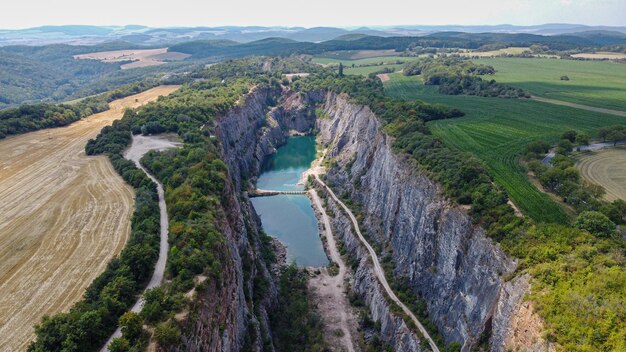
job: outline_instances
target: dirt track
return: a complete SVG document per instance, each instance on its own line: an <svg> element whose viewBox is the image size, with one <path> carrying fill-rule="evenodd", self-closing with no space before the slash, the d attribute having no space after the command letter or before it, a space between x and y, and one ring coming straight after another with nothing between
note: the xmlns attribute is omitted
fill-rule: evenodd
<svg viewBox="0 0 626 352"><path fill-rule="evenodd" d="M555 105L564 106L583 110L613 115L617 116L626 117L626 111L615 110L611 109L602 108L585 105L568 102L559 100L545 98L541 97L533 96L530 98L537 101Z"/></svg>
<svg viewBox="0 0 626 352"><path fill-rule="evenodd" d="M331 259L339 268L338 273L333 277L326 268L321 268L319 275L312 277L309 281L309 288L313 291L318 309L324 319L324 325L325 339L337 350L344 350L348 352L355 352L353 338L356 334L357 319L347 298L345 281L347 273L347 268L337 248L330 222L317 192L314 188L309 191L309 196L316 211L323 225L323 232L327 242L327 249Z"/></svg>
<svg viewBox="0 0 626 352"><path fill-rule="evenodd" d="M124 156L127 159L132 161L153 181L157 184L157 191L159 200L160 216L160 241L159 256L157 261L151 278L145 290L148 290L160 286L164 277L164 273L167 261L167 255L169 251L168 238L169 225L164 190L162 184L143 167L140 162L141 158L147 153L152 150L162 151L180 146L181 144L175 135L167 135L145 136L139 135L133 137L133 141L130 148L125 151ZM109 351L108 346L114 338L122 337L121 327L118 327L105 344L101 350L103 352ZM140 313L144 306L145 301L142 295L131 308L131 312Z"/></svg>
<svg viewBox="0 0 626 352"><path fill-rule="evenodd" d="M0 259L0 351L23 351L34 336L33 326L44 316L66 311L81 298L85 289L106 266L110 259L121 251L128 237L133 206L133 190L117 175L105 156L87 157L84 153L84 147L88 139L95 137L103 127L122 117L124 108L139 106L176 90L176 86L163 86L111 103L111 110L92 116L66 127L35 132L8 138L0 142Z"/></svg>

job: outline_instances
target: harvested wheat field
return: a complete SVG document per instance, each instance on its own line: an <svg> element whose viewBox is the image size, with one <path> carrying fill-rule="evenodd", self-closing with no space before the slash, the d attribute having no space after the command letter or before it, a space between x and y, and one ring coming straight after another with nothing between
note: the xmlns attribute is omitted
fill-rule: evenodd
<svg viewBox="0 0 626 352"><path fill-rule="evenodd" d="M598 52L596 53L584 53L576 54L572 55L572 57L577 58L587 59L600 60L621 60L626 59L626 54L624 53L608 52Z"/></svg>
<svg viewBox="0 0 626 352"><path fill-rule="evenodd" d="M576 159L576 165L581 171L581 173L585 179L593 183L603 186L606 190L605 199L611 201L618 199L626 200L626 149L622 148L610 148L579 155Z"/></svg>
<svg viewBox="0 0 626 352"><path fill-rule="evenodd" d="M105 156L87 157L83 150L88 139L95 137L103 127L122 117L125 108L139 106L175 91L177 86L161 86L139 94L112 102L110 110L87 118L62 128L43 130L0 140L0 258L0 351L24 351L34 335L33 327L44 316L66 311L81 298L86 288L105 268L108 262L122 250L129 235L134 192L114 170Z"/></svg>
<svg viewBox="0 0 626 352"><path fill-rule="evenodd" d="M132 62L121 65L121 69L127 69L160 65L168 61L177 61L184 60L192 55L176 52L168 52L168 48L160 48L158 49L136 49L109 51L75 55L74 58L84 60L86 59L97 60L107 63L111 63L128 61L132 61Z"/></svg>

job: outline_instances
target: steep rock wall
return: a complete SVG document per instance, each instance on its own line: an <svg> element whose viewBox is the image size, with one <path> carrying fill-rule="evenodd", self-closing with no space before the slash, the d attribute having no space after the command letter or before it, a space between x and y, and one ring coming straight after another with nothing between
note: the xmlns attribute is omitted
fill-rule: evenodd
<svg viewBox="0 0 626 352"><path fill-rule="evenodd" d="M277 291L275 280L262 257L259 237L260 221L247 197L241 196L254 182L259 173L263 160L285 142L290 131L309 133L315 124L315 118L299 95L272 89L252 89L238 106L216 120L215 125L204 127L213 129L220 145L222 159L228 167L229 175L221 202L222 212L220 230L224 234L228 257L223 259L222 285L211 285L194 300L195 307L186 322L187 332L183 338L185 351L239 351L243 349L255 351L272 351L271 342L269 327L268 311L276 303ZM267 281L268 291L263 299L254 302L255 281ZM271 107L279 98L291 111L286 115L284 107Z"/></svg>
<svg viewBox="0 0 626 352"><path fill-rule="evenodd" d="M272 339L267 330L267 310L275 300L277 293L266 266L259 257L260 249L258 234L260 223L247 197L239 196L255 181L264 158L285 142L290 130L305 132L318 129L320 140L330 146L327 157L334 161L326 178L338 194L344 194L358 203L363 210L363 224L370 238L391 255L396 268L396 275L407 279L413 291L427 302L429 314L448 342L459 341L466 351L477 344L482 333L489 333L492 351L502 351L511 334L511 319L520 310L522 298L530 287L523 278L505 282L501 277L515 270L515 264L486 236L481 228L472 225L470 219L462 209L453 206L441 196L439 186L417 171L410 162L393 153L389 137L383 132L376 116L366 107L352 103L343 95L315 93L304 95L287 91L253 90L237 108L218 119L215 129L230 176L224 208L226 221L222 224L233 266L224 273L229 278L223 288L207 291L198 303L197 319L190 319L191 333L187 338L187 350L201 351L238 351L254 335L253 350L263 350L262 339ZM364 298L374 319L381 323L381 338L399 351L419 351L420 338L410 331L402 319L392 313L384 294L369 267L367 255L352 232L350 222L335 208L334 227L350 253L361 260L352 280L352 288ZM251 302L255 277L262 277L270 281L270 292L262 302ZM315 119L316 107L323 109L325 116Z"/></svg>
<svg viewBox="0 0 626 352"><path fill-rule="evenodd" d="M488 238L480 227L473 226L469 217L462 209L453 206L441 195L439 186L422 174L406 160L393 152L391 139L383 132L379 121L369 108L351 103L345 95L328 94L322 104L327 118L317 120L320 139L330 146L327 157L333 160L333 167L328 171L327 179L337 193L347 195L361 206L364 226L370 238L391 255L398 276L406 278L412 290L426 301L429 314L448 343L456 341L464 344L464 351L476 345L483 332L492 337L492 350L504 350L503 343L509 333L511 316L515 311L507 307L518 306L523 294L501 295L514 290L515 282L506 283L501 277L515 270L515 262L502 252L496 244Z"/></svg>

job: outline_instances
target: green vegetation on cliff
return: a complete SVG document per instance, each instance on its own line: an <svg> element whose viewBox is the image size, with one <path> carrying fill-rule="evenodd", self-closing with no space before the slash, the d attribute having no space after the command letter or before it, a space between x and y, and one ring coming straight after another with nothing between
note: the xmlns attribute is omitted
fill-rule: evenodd
<svg viewBox="0 0 626 352"><path fill-rule="evenodd" d="M316 312L310 299L307 286L308 282L308 275L306 271L301 271L294 265L289 265L280 276L279 285L280 298L277 310L270 315L271 325L274 334L273 339L276 350L280 352L295 351L309 352L322 351L327 349L322 333L322 319Z"/></svg>

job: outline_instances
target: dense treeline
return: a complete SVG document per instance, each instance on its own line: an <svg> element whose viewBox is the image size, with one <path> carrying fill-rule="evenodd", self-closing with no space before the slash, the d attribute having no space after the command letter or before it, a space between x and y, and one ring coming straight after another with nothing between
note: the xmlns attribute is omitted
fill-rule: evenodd
<svg viewBox="0 0 626 352"><path fill-rule="evenodd" d="M96 113L108 110L108 103L114 100L141 92L155 86L155 82L145 81L145 82L132 84L119 88L110 92L93 97L89 97L81 100L75 103L63 104L57 104L59 105L44 103L30 105L26 104L19 107L0 111L0 139L10 135L14 135L33 131L45 128L59 127L67 125L80 119Z"/></svg>
<svg viewBox="0 0 626 352"><path fill-rule="evenodd" d="M313 63L312 58L307 56L279 57L269 57L253 56L241 59L225 61L219 65L212 66L204 70L193 73L192 77L197 79L212 80L221 80L239 77L245 77L257 79L261 77L281 79L283 74L294 73L316 73L324 71L322 67Z"/></svg>
<svg viewBox="0 0 626 352"><path fill-rule="evenodd" d="M488 97L513 98L527 98L531 96L528 93L521 89L498 83L494 80L485 80L480 77L482 75L492 75L496 73L495 69L491 66L480 64L476 64L469 60L463 59L456 57L450 57L446 58L427 58L407 63L403 69L403 74L407 76L420 75L425 85L438 85L440 93L450 95L470 95Z"/></svg>

